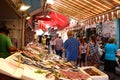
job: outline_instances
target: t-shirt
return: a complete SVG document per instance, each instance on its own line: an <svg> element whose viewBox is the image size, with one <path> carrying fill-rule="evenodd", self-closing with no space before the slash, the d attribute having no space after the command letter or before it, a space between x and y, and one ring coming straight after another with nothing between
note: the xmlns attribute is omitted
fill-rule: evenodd
<svg viewBox="0 0 120 80"><path fill-rule="evenodd" d="M80 44L77 39L76 39L72 37L72 38L67 39L64 44L64 48L66 49L66 56L68 61L76 61L78 57L78 48Z"/></svg>
<svg viewBox="0 0 120 80"><path fill-rule="evenodd" d="M12 46L12 43L9 37L4 34L1 34L0 32L0 56L1 58L5 58L9 56L10 54L8 48Z"/></svg>
<svg viewBox="0 0 120 80"><path fill-rule="evenodd" d="M117 50L117 48L115 44L108 44L110 43L106 44L104 48L105 52L105 59L108 60L116 60L116 58L115 54Z"/></svg>

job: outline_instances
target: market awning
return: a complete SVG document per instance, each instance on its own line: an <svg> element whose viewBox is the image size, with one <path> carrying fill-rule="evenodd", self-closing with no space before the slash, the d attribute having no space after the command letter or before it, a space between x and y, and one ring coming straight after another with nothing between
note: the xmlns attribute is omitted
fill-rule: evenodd
<svg viewBox="0 0 120 80"><path fill-rule="evenodd" d="M38 25L37 29L39 29L39 28L43 30L45 33L47 30L47 28L43 21L39 20L38 21Z"/></svg>
<svg viewBox="0 0 120 80"><path fill-rule="evenodd" d="M61 14L51 11L49 14L50 16L54 21L57 25L58 29L61 29L59 30L63 29L69 25L69 21L67 17Z"/></svg>
<svg viewBox="0 0 120 80"><path fill-rule="evenodd" d="M50 26L52 28L56 27L60 30L63 29L69 25L69 22L67 17L63 15L53 12L51 12L50 11L49 16L51 18L45 17L36 18L36 19L38 22L38 27L42 29L43 31L47 31L47 30Z"/></svg>
<svg viewBox="0 0 120 80"><path fill-rule="evenodd" d="M72 18L77 20L79 21L91 18L92 17L98 16L99 18L99 15L105 14L106 12L110 12L109 13L114 10L120 9L120 0L51 0L51 2L53 3L48 2L50 3L46 2L46 5L44 9L47 10L58 12ZM49 1L50 1L50 0L46 0Z"/></svg>

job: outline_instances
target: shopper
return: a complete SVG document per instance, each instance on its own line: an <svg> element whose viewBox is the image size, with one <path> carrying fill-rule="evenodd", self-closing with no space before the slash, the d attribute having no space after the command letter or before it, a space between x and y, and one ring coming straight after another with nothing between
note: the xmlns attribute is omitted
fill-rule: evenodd
<svg viewBox="0 0 120 80"><path fill-rule="evenodd" d="M71 62L75 67L76 65L76 64L78 57L78 51L80 44L77 39L76 39L72 36L74 35L72 30L69 30L67 33L68 38L65 42L63 48L66 52L66 55L67 61Z"/></svg>
<svg viewBox="0 0 120 80"><path fill-rule="evenodd" d="M79 39L80 43L79 52L79 59L77 59L81 61L78 62L80 66L85 66L87 59L87 58L86 54L88 54L88 46L83 37L80 37L80 41Z"/></svg>
<svg viewBox="0 0 120 80"><path fill-rule="evenodd" d="M54 54L55 53L54 48L54 37L51 37L50 40L49 49L50 47L50 54Z"/></svg>
<svg viewBox="0 0 120 80"><path fill-rule="evenodd" d="M115 39L114 38L110 38L108 41L108 42L105 46L104 48L105 54L104 69L105 71L115 73L116 71L115 72L116 60L116 56L115 56L117 49L116 45L114 43Z"/></svg>
<svg viewBox="0 0 120 80"><path fill-rule="evenodd" d="M47 34L46 36L46 45L49 47L50 42L50 38Z"/></svg>
<svg viewBox="0 0 120 80"><path fill-rule="evenodd" d="M96 37L93 33L89 38L89 39L88 47L89 53L87 54L88 60L87 59L88 66L94 66L98 68L99 68L100 62L100 57L98 49L99 49L99 46L97 42Z"/></svg>
<svg viewBox="0 0 120 80"><path fill-rule="evenodd" d="M5 27L7 26L2 26L0 29L0 58L5 58L11 55L11 51L15 51L18 50L14 47L13 46L13 45L9 37L8 36L9 30Z"/></svg>
<svg viewBox="0 0 120 80"><path fill-rule="evenodd" d="M63 51L62 53L63 44L63 40L62 40L60 36L59 38L59 34L56 34L56 37L54 42L56 54L60 56L61 58L62 56Z"/></svg>
<svg viewBox="0 0 120 80"><path fill-rule="evenodd" d="M45 45L46 45L46 37L44 36L42 36L42 44Z"/></svg>

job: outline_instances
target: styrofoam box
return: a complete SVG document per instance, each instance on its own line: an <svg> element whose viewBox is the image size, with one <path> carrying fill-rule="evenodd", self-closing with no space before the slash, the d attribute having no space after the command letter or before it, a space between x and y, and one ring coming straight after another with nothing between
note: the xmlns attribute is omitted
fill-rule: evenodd
<svg viewBox="0 0 120 80"><path fill-rule="evenodd" d="M92 78L94 80L109 80L109 79L108 75L103 72L95 67L93 66L87 66L85 67L81 67L80 70L86 74L90 76L90 78ZM94 69L94 71L99 73L101 75L99 76L92 76L88 74L88 73L83 70L88 68L92 68L93 71Z"/></svg>
<svg viewBox="0 0 120 80"><path fill-rule="evenodd" d="M8 62L4 59L0 59L0 73L13 77L19 79L21 79L23 71L23 68L16 66Z"/></svg>
<svg viewBox="0 0 120 80"><path fill-rule="evenodd" d="M24 69L23 76L22 74L22 79L27 80L55 80L55 77L49 78L44 77L46 76L46 72L45 74L43 73L44 74L35 73L35 72L37 69L33 67L29 66L26 66Z"/></svg>

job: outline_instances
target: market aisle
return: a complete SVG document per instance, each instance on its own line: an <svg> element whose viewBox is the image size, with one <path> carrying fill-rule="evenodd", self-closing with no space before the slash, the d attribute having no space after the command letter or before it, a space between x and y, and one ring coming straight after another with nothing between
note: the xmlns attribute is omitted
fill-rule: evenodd
<svg viewBox="0 0 120 80"><path fill-rule="evenodd" d="M120 70L117 66L116 70L116 74L109 73L104 71L104 65L101 65L100 68L100 70L104 72L108 75L109 75L110 79L108 80L120 80Z"/></svg>

